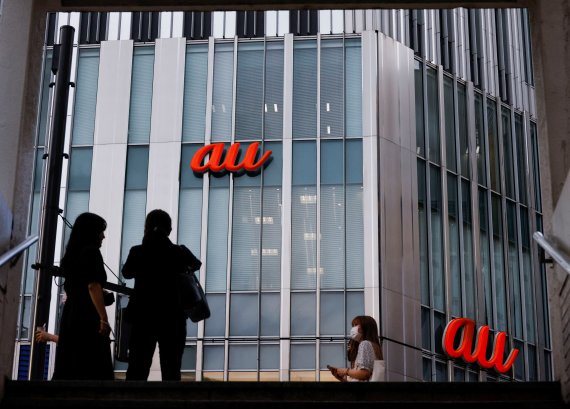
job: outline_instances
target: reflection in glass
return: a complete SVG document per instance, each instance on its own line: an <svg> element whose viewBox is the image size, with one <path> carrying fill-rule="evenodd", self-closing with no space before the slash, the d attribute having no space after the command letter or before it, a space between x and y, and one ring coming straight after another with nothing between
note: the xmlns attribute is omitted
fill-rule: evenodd
<svg viewBox="0 0 570 409"><path fill-rule="evenodd" d="M514 166L512 145L511 122L510 112L507 108L502 108L501 111L502 129L503 145L504 167L506 194L510 199L515 199L514 174Z"/></svg>
<svg viewBox="0 0 570 409"><path fill-rule="evenodd" d="M523 338L522 323L522 307L519 264L518 255L517 220L516 219L516 206L512 201L507 201L508 250L508 257L510 289L511 318L513 321L512 329L516 338Z"/></svg>
<svg viewBox="0 0 570 409"><path fill-rule="evenodd" d="M493 327L493 289L490 265L490 250L489 226L488 224L489 220L487 200L487 190L479 189L479 221L480 225L481 267L483 278L485 305L484 323Z"/></svg>
<svg viewBox="0 0 570 409"><path fill-rule="evenodd" d="M499 331L507 331L506 292L505 275L503 251L503 232L502 223L501 200L498 195L492 194L492 215L493 237L493 251L495 278L495 295L497 314L497 325L495 329Z"/></svg>
<svg viewBox="0 0 570 409"><path fill-rule="evenodd" d="M446 158L447 168L454 171L457 171L456 158L456 149L455 126L455 116L453 86L453 80L449 77L444 75L444 104L445 126L446 148Z"/></svg>
<svg viewBox="0 0 570 409"><path fill-rule="evenodd" d="M501 192L500 168L499 153L499 147L497 125L497 114L495 101L487 99L487 128L489 148L489 161L491 181L491 188L496 192Z"/></svg>
<svg viewBox="0 0 570 409"><path fill-rule="evenodd" d="M463 255L464 269L465 291L465 300L467 317L475 318L475 285L474 268L472 218L471 209L471 195L469 182L462 179L461 184L462 197L463 237Z"/></svg>
<svg viewBox="0 0 570 409"><path fill-rule="evenodd" d="M416 154L425 157L425 149L424 118L424 113L423 109L424 105L423 96L424 96L423 89L423 67L421 63L414 59L414 70L415 92L415 104L416 126Z"/></svg>
<svg viewBox="0 0 570 409"><path fill-rule="evenodd" d="M459 317L462 316L461 266L459 233L458 214L459 207L458 206L457 177L450 173L447 174L448 206L449 240L450 258L450 272L452 304L452 314Z"/></svg>
<svg viewBox="0 0 570 409"><path fill-rule="evenodd" d="M487 186L486 161L486 151L485 130L483 120L483 108L482 95L475 91L475 153L477 162L478 178L478 182L480 185Z"/></svg>
<svg viewBox="0 0 570 409"><path fill-rule="evenodd" d="M293 138L316 138L317 128L317 113L316 109L317 105L317 56L316 41L312 40L305 41L297 40L294 45L293 68Z"/></svg>
<svg viewBox="0 0 570 409"><path fill-rule="evenodd" d="M234 60L233 43L224 43L215 45L214 60L213 97L211 111L212 109L212 121L211 138L213 142L222 141L229 141L231 137L232 125L233 95L233 74Z"/></svg>
<svg viewBox="0 0 570 409"><path fill-rule="evenodd" d="M428 124L429 158L431 162L440 163L440 148L439 121L437 72L431 68L427 68L427 106Z"/></svg>
<svg viewBox="0 0 570 409"><path fill-rule="evenodd" d="M528 204L527 180L526 163L526 151L527 153L523 129L523 119L521 114L515 114L515 134L517 158L519 198L519 202L526 205Z"/></svg>
<svg viewBox="0 0 570 409"><path fill-rule="evenodd" d="M324 138L331 137L341 137L345 135L344 124L344 92L343 87L338 86L344 82L344 51L342 40L321 40L320 83L320 136Z"/></svg>
<svg viewBox="0 0 570 409"><path fill-rule="evenodd" d="M458 114L459 136L459 142L460 150L459 154L461 175L470 179L469 150L468 128L467 107L466 85L462 84L458 84Z"/></svg>
<svg viewBox="0 0 570 409"><path fill-rule="evenodd" d="M238 43L237 63L236 108L235 117L236 125L236 140L261 139L262 133L262 113L264 112L263 93L264 71L264 42L248 42L246 43Z"/></svg>
<svg viewBox="0 0 570 409"><path fill-rule="evenodd" d="M427 243L428 239L427 234L427 219L426 204L427 200L426 195L426 173L425 162L418 158L417 165L418 195L419 230L420 258L421 301L423 305L431 305L430 291L428 269L428 256Z"/></svg>
<svg viewBox="0 0 570 409"><path fill-rule="evenodd" d="M442 206L441 177L439 168L430 165L430 180L431 210L430 214L431 220L431 261L433 288L433 307L445 312L445 290L444 267L443 240L442 211Z"/></svg>

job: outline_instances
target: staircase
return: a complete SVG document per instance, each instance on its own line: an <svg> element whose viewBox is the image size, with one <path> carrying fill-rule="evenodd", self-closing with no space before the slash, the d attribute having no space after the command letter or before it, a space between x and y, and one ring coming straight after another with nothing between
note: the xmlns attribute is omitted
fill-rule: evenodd
<svg viewBox="0 0 570 409"><path fill-rule="evenodd" d="M5 394L0 405L1 409L32 408L89 408L104 407L109 409L122 408L176 408L279 409L283 408L292 409L307 407L312 409L327 408L436 408L517 408L570 409L561 399L560 383L333 383L293 382L178 382L72 381L6 381Z"/></svg>

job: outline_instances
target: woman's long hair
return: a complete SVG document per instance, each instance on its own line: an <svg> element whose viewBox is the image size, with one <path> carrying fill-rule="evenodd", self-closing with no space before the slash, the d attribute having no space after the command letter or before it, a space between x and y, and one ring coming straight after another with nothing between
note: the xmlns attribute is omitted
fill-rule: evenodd
<svg viewBox="0 0 570 409"><path fill-rule="evenodd" d="M160 209L154 209L146 216L144 231L143 244L149 243L153 238L166 238L170 233L172 229L172 222L170 217L167 212Z"/></svg>
<svg viewBox="0 0 570 409"><path fill-rule="evenodd" d="M371 342L373 346L378 359L383 359L382 351L378 334L378 328L375 319L369 316L363 316L356 316L352 321L352 326L360 325L361 337L359 341L351 339L349 341L347 350L348 360L353 364L357 357L359 343L365 340Z"/></svg>
<svg viewBox="0 0 570 409"><path fill-rule="evenodd" d="M100 216L96 214L87 212L79 215L76 219L71 231L65 254L62 260L62 267L69 262L75 260L81 255L81 251L87 247L94 246L99 247L101 243L100 234L105 231L107 224L105 220Z"/></svg>

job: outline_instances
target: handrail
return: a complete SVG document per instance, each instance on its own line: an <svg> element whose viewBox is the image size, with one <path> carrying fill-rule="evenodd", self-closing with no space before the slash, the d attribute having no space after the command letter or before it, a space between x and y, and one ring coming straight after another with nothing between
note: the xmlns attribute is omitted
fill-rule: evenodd
<svg viewBox="0 0 570 409"><path fill-rule="evenodd" d="M21 243L13 248L9 250L0 257L0 268L6 263L27 249L36 242L37 242L39 238L36 234L36 236L31 236L26 239Z"/></svg>
<svg viewBox="0 0 570 409"><path fill-rule="evenodd" d="M553 259L558 265L570 275L570 261L567 256L555 247L542 233L537 231L533 234L533 238Z"/></svg>

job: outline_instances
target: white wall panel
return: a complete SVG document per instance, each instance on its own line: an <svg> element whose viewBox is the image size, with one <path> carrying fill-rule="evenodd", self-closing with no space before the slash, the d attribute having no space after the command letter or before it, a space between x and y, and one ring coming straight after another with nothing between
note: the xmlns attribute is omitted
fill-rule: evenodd
<svg viewBox="0 0 570 409"><path fill-rule="evenodd" d="M173 12L172 21L172 37L175 38L183 37L184 14L184 13L185 12Z"/></svg>
<svg viewBox="0 0 570 409"><path fill-rule="evenodd" d="M131 32L131 28L132 16L131 12L122 12L121 15L120 22L119 39L123 40L127 40L130 39Z"/></svg>
<svg viewBox="0 0 570 409"><path fill-rule="evenodd" d="M120 17L121 13L117 12L110 12L109 15L108 21L108 25L107 40L117 40L119 39Z"/></svg>
<svg viewBox="0 0 570 409"><path fill-rule="evenodd" d="M160 15L160 21L159 25L160 29L159 37L162 38L168 38L172 37L172 12L161 12Z"/></svg>
<svg viewBox="0 0 570 409"><path fill-rule="evenodd" d="M147 196L147 212L159 208L169 213L172 219L173 228L172 237L177 237L177 219L178 209L182 122L185 57L185 42L183 38L156 39L151 126L149 157L149 170Z"/></svg>
<svg viewBox="0 0 570 409"><path fill-rule="evenodd" d="M94 139L94 144L127 143L130 96L131 73L132 69L133 43L132 39L121 41L107 41L101 43L101 47L95 122Z"/></svg>

